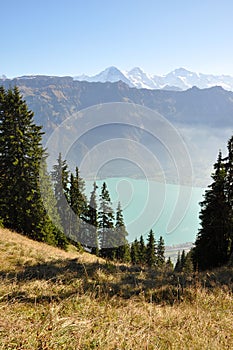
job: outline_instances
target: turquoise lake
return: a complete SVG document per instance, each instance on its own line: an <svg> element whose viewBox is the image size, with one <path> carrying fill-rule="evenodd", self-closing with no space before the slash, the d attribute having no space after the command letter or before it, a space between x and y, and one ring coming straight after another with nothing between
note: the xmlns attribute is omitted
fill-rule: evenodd
<svg viewBox="0 0 233 350"><path fill-rule="evenodd" d="M170 184L165 184L150 180L146 180L127 178L110 178L96 181L98 188L98 196L103 182L106 181L112 203L112 208L116 208L118 201L120 201L122 206L125 223L129 234L128 241L130 242L142 235L146 238L150 229L153 229L156 237L163 236L166 245L174 245L189 242L194 242L199 228L199 215L200 207L199 202L203 200L204 188L183 186ZM86 191L88 198L92 189L92 182L86 181Z"/></svg>

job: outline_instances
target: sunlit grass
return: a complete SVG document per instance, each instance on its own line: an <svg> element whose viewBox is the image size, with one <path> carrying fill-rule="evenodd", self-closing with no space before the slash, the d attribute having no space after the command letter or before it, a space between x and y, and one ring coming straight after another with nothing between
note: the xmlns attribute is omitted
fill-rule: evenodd
<svg viewBox="0 0 233 350"><path fill-rule="evenodd" d="M174 281L175 277L171 274L167 274L111 264L86 253L65 252L41 243L35 242L7 230L0 230L0 349L8 350L15 349L31 350L80 349L115 349L213 349L220 350L233 348L233 334L232 330L233 302L230 280L232 276L232 269L217 270L208 275L199 275L196 282L185 287L181 295L175 291L181 287ZM221 276L222 282L218 282Z"/></svg>

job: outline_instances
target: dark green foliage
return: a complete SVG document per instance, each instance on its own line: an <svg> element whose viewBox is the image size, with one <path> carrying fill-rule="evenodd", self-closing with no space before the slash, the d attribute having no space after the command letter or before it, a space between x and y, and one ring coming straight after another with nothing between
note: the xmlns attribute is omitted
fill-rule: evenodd
<svg viewBox="0 0 233 350"><path fill-rule="evenodd" d="M192 250L190 251L186 254L184 265L183 267L183 271L186 273L190 273L193 272L194 268L193 267L192 254Z"/></svg>
<svg viewBox="0 0 233 350"><path fill-rule="evenodd" d="M226 189L227 201L229 205L230 209L229 216L229 226L227 238L228 244L228 250L227 255L231 258L229 259L233 259L233 136L229 139L228 144L228 156L226 160Z"/></svg>
<svg viewBox="0 0 233 350"><path fill-rule="evenodd" d="M233 136L229 139L227 147L228 149L228 157L224 160L226 160L226 188L227 200L231 207L232 210L233 206Z"/></svg>
<svg viewBox="0 0 233 350"><path fill-rule="evenodd" d="M52 225L52 230L55 239L54 244L62 248L66 248L68 243L66 236L64 234L62 229L60 217L57 210L57 202L54 194L51 177L48 173L45 159L42 159L41 163L40 172L40 192L43 200L43 204L46 210L48 216L51 221Z"/></svg>
<svg viewBox="0 0 233 350"><path fill-rule="evenodd" d="M181 269L182 271L185 265L185 263L186 257L185 250L182 250L180 261Z"/></svg>
<svg viewBox="0 0 233 350"><path fill-rule="evenodd" d="M121 261L124 262L129 262L130 260L130 250L128 242L126 236L127 238L128 233L125 226L124 221L123 215L120 202L119 201L116 213L115 233L117 246L116 251L116 259Z"/></svg>
<svg viewBox="0 0 233 350"><path fill-rule="evenodd" d="M174 267L170 257L169 257L166 262L166 270L171 271L173 271Z"/></svg>
<svg viewBox="0 0 233 350"><path fill-rule="evenodd" d="M69 205L69 174L68 167L66 161L62 159L61 152L58 157L57 162L53 167L52 175L52 179L54 186L54 192L57 204L56 205L59 217L61 222L62 230L68 238L72 238L72 229L70 224L71 222L71 213Z"/></svg>
<svg viewBox="0 0 233 350"><path fill-rule="evenodd" d="M0 214L4 221L5 226L26 234L36 235L32 217L33 213L33 209L37 206L37 199L39 200L39 190L38 186L40 161L43 154L43 149L41 145L41 136L42 138L41 128L33 124L33 116L32 112L28 111L25 102L23 102L17 88L4 93L2 92L0 109L1 113L0 134L1 134L0 145L0 160L1 168L0 172L1 186L1 199ZM37 207L37 212L42 210L40 202L39 208ZM33 174L31 172L34 167ZM33 157L33 152L36 155Z"/></svg>
<svg viewBox="0 0 233 350"><path fill-rule="evenodd" d="M139 262L139 253L140 247L139 249L140 244L136 238L133 243L132 241L130 253L131 258L131 262L133 265L137 265Z"/></svg>
<svg viewBox="0 0 233 350"><path fill-rule="evenodd" d="M0 90L0 187L1 194L0 201L0 216L5 227L15 230L34 239L56 245L59 241L61 245L65 245L65 239L52 222L44 207L40 191L41 161L45 159L45 153L41 144L42 138L42 134L41 127L33 123L33 113L29 111L25 101L23 101L18 89L16 88L5 91L2 87Z"/></svg>
<svg viewBox="0 0 233 350"><path fill-rule="evenodd" d="M212 176L213 182L205 193L204 201L200 203L201 207L200 217L201 221L201 228L198 234L193 251L193 259L196 267L201 270L224 265L229 260L231 248L232 216L231 200L230 191L231 181L228 177L229 169L229 164L227 168L222 158L221 152L220 152L216 163L214 166L214 172Z"/></svg>
<svg viewBox="0 0 233 350"><path fill-rule="evenodd" d="M141 265L146 264L146 246L142 235L141 234L138 246L138 263Z"/></svg>
<svg viewBox="0 0 233 350"><path fill-rule="evenodd" d="M96 192L97 188L98 188L95 182L94 182L93 186L93 190L91 193L90 199L87 211L87 235L86 239L87 243L87 247L91 249L92 253L98 255L99 253L98 232L98 213L97 209Z"/></svg>
<svg viewBox="0 0 233 350"><path fill-rule="evenodd" d="M98 219L99 235L101 250L101 255L108 258L113 259L115 258L117 243L115 238L114 229L114 215L111 202L110 196L107 187L106 183L104 182L101 189L100 200L100 205L98 215Z"/></svg>
<svg viewBox="0 0 233 350"><path fill-rule="evenodd" d="M69 241L76 245L77 248L81 249L81 246L88 246L88 227L87 223L88 219L88 209L87 200L85 194L85 182L80 176L78 166L75 170L75 174L69 172L67 163L62 158L60 153L56 165L53 166L52 177L54 185L54 191L57 203L57 210L60 218L62 229Z"/></svg>
<svg viewBox="0 0 233 350"><path fill-rule="evenodd" d="M150 230L147 240L148 241L146 245L145 245L143 236L141 234L139 242L136 238L134 241L131 245L131 252L130 252L132 264L145 265L149 267L158 267L160 268L165 267L165 247L164 240L161 235L157 243L154 234L152 230Z"/></svg>
<svg viewBox="0 0 233 350"><path fill-rule="evenodd" d="M156 259L156 263L158 267L163 267L165 263L165 245L164 240L162 236L160 236L160 237L157 244L157 250Z"/></svg>
<svg viewBox="0 0 233 350"><path fill-rule="evenodd" d="M180 272L182 269L181 263L181 259L180 252L178 252L177 260L175 266L174 271L176 272Z"/></svg>
<svg viewBox="0 0 233 350"><path fill-rule="evenodd" d="M88 242L87 241L87 223L86 225L87 219L88 209L87 200L85 194L85 184L84 180L80 177L78 166L75 170L75 175L71 174L70 178L69 193L69 203L72 210L72 214L70 216L71 235L75 237L75 240L80 242L82 245L86 246Z"/></svg>
<svg viewBox="0 0 233 350"><path fill-rule="evenodd" d="M156 263L156 244L154 234L152 230L150 230L148 237L148 242L146 248L146 262L149 267L154 267Z"/></svg>
<svg viewBox="0 0 233 350"><path fill-rule="evenodd" d="M189 251L186 255L185 250L183 250L180 256L180 252L178 252L177 262L176 263L174 271L176 272L180 272L189 273L193 272L192 252L192 251L193 250Z"/></svg>

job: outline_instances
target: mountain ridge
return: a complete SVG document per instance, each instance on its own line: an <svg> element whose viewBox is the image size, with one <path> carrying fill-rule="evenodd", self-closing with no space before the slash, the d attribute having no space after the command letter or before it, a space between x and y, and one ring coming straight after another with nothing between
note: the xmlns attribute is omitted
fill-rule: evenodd
<svg viewBox="0 0 233 350"><path fill-rule="evenodd" d="M154 90L132 88L122 81L109 83L77 81L70 77L66 77L46 76L43 75L39 76L29 76L10 79L0 79L0 84L6 88L18 86L29 106L34 111L36 122L43 125L45 131L50 133L53 124L58 125L72 113L101 103L124 102L128 102L144 106L157 111L171 122L176 124L203 125L207 125L213 127L232 126L233 106L233 92L224 90L221 86L217 86L209 88L201 89L193 87L184 91Z"/></svg>
<svg viewBox="0 0 233 350"><path fill-rule="evenodd" d="M122 71L116 67L110 66L94 76L83 75L74 77L75 80L93 82L115 82L122 81L131 87L151 89L160 89L171 90L171 88L175 89L186 90L194 86L201 88L207 88L215 86L222 86L225 90L233 91L233 78L229 75L218 75L198 73L193 72L181 67L174 70L164 75L149 74L145 72L139 67L135 67L128 71Z"/></svg>
<svg viewBox="0 0 233 350"><path fill-rule="evenodd" d="M232 135L233 105L233 92L225 90L221 87L215 87L200 89L196 87L183 91L152 90L132 88L122 82L109 83L76 81L71 77L32 76L13 79L0 79L0 84L7 88L17 85L29 107L34 113L35 122L43 127L45 134L43 138L44 144L56 128L68 118L76 115L81 111L93 106L119 102L143 106L159 113L175 127L184 139L188 146L195 174L195 184L205 187L210 181L209 176L219 148L225 150L226 140ZM80 143L80 147L75 154L80 155L80 160L93 145L115 136L135 140L152 150L156 151L158 143L150 141L150 137L143 132L144 119L139 116L140 133L136 130L130 129L124 126L117 128L111 125L104 129L101 138L98 133L86 138ZM135 170L133 166L132 169L125 169L124 175L129 175ZM166 173L170 182L173 183L173 178L170 171ZM161 162L165 162L166 157L161 153ZM111 176L117 175L111 171ZM126 123L135 121L131 119ZM142 153L140 158L144 159Z"/></svg>
<svg viewBox="0 0 233 350"><path fill-rule="evenodd" d="M5 74L0 75L0 80L6 81L9 80L33 79L36 77L50 77L69 78L75 81L97 82L105 83L108 82L115 83L121 81L126 84L131 88L155 90L184 91L195 86L201 89L209 88L216 86L220 86L228 91L233 91L233 76L221 74L223 75L206 74L193 72L182 67L174 69L174 70L164 75L148 74L139 67L135 67L127 71L125 70L121 70L114 66L111 66L106 68L102 71L94 75L83 74L76 76L54 76L40 74L30 75L25 75L12 78L8 78Z"/></svg>

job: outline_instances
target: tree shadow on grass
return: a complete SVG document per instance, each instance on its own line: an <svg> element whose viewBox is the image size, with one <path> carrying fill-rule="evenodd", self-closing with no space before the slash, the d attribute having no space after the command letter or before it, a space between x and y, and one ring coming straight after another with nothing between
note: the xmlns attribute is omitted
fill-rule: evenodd
<svg viewBox="0 0 233 350"><path fill-rule="evenodd" d="M117 296L125 299L142 294L146 295L152 288L161 288L163 284L172 283L172 274L166 274L166 278L161 276L161 273L136 266L117 265L107 262L104 265L97 262L91 263L83 263L76 259L68 260L57 260L44 263L39 263L35 265L28 265L20 267L19 271L0 271L0 278L7 283L14 281L19 287L17 291L7 293L2 299L10 302L19 301L17 302L40 303L63 300L76 294L90 293L93 298L110 298ZM35 281L48 281L51 292L42 290L36 297L31 296L30 291L21 290L20 286Z"/></svg>
<svg viewBox="0 0 233 350"><path fill-rule="evenodd" d="M92 263L83 263L76 259L68 260L57 260L45 263L39 263L35 265L24 265L20 271L0 271L0 278L7 283L14 281L20 285L35 281L48 281L51 288L51 293L47 290L36 297L32 297L28 292L18 290L7 294L2 300L33 303L41 303L55 301L60 301L79 294L89 293L94 298L110 298L116 296L127 299L133 296L143 295L146 300L159 303L163 302L171 304L182 301L182 296L186 298L190 299L189 287L194 286L196 282L194 276L190 275L175 274L170 271L166 271L143 268L136 266L116 265L109 262L105 264L96 262Z"/></svg>

